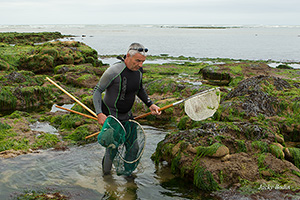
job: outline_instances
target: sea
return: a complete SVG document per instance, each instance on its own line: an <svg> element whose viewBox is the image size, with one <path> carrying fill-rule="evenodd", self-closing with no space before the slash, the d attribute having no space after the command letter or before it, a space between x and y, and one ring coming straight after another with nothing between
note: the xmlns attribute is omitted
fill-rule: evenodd
<svg viewBox="0 0 300 200"><path fill-rule="evenodd" d="M149 49L148 55L166 55L176 57L181 56L199 58L224 58L248 60L255 60L274 61L273 66L282 63L290 63L293 68L300 68L300 26L279 26L257 25L182 25L168 24L170 25L156 24L96 24L58 24L56 25L0 25L0 32L34 32L57 31L67 35L74 35L69 39L83 42L96 50L99 55L116 55L125 54L130 44L134 42L139 42Z"/></svg>

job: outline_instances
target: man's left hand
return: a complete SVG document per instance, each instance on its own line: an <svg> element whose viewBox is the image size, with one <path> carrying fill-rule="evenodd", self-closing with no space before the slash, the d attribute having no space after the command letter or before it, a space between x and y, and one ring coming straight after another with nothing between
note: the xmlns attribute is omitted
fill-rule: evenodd
<svg viewBox="0 0 300 200"><path fill-rule="evenodd" d="M152 104L149 108L153 116L154 115L160 115L161 113L161 111L159 111L160 108L154 104Z"/></svg>

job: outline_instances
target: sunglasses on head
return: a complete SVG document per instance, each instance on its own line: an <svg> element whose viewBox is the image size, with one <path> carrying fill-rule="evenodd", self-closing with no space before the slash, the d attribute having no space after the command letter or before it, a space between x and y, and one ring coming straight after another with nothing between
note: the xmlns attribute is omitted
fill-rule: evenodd
<svg viewBox="0 0 300 200"><path fill-rule="evenodd" d="M139 52L144 52L142 51L147 52L148 52L148 49L146 48L130 48L130 50L137 50Z"/></svg>

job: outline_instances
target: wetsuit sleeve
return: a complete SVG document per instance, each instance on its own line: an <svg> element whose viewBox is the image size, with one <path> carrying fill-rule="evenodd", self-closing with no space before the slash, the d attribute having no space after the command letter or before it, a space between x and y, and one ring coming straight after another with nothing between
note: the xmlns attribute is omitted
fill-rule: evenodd
<svg viewBox="0 0 300 200"><path fill-rule="evenodd" d="M137 95L146 105L146 106L150 107L153 103L149 97L148 96L148 95L145 90L142 83L142 71L139 72L141 72L140 76L141 74L140 83L140 88L137 94Z"/></svg>
<svg viewBox="0 0 300 200"><path fill-rule="evenodd" d="M149 108L153 103L149 97L148 96L146 92L142 86L137 95Z"/></svg>
<svg viewBox="0 0 300 200"><path fill-rule="evenodd" d="M109 67L103 74L94 89L93 94L93 102L97 116L100 113L102 113L102 94L115 78L117 75L118 74L114 67Z"/></svg>

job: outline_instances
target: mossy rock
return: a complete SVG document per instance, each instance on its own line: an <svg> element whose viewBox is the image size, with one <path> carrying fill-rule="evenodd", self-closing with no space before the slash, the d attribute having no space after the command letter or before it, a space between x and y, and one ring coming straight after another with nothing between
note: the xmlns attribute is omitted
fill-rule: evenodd
<svg viewBox="0 0 300 200"><path fill-rule="evenodd" d="M57 59L58 55L59 55L59 51L54 48L45 48L41 50L40 54L43 54L41 55L46 54L47 54L51 56L55 59Z"/></svg>
<svg viewBox="0 0 300 200"><path fill-rule="evenodd" d="M288 65L282 64L279 65L275 68L280 69L292 69L294 68Z"/></svg>
<svg viewBox="0 0 300 200"><path fill-rule="evenodd" d="M63 65L59 65L54 68L54 73L57 74L64 74L70 70L70 68L74 66L75 65L61 64Z"/></svg>
<svg viewBox="0 0 300 200"><path fill-rule="evenodd" d="M220 189L221 188L217 182L215 180L211 172L207 170L203 167L199 166L196 166L194 170L194 181L193 181L195 186L202 190L207 191L216 191Z"/></svg>
<svg viewBox="0 0 300 200"><path fill-rule="evenodd" d="M5 76L6 79L7 77L8 81L15 83L22 83L26 81L26 80L25 76L21 73L17 72L14 72L10 73L11 74Z"/></svg>
<svg viewBox="0 0 300 200"><path fill-rule="evenodd" d="M283 150L283 146L278 143L274 143L270 145L270 150L271 154L278 158L283 159L284 159L285 156Z"/></svg>
<svg viewBox="0 0 300 200"><path fill-rule="evenodd" d="M19 63L20 61L19 69L21 69L34 72L35 73L40 73L53 72L54 64L54 58L51 56L47 54L41 55L37 54L35 55L26 55L20 59Z"/></svg>
<svg viewBox="0 0 300 200"><path fill-rule="evenodd" d="M74 64L74 59L72 54L67 54L62 56L61 55L60 60L63 62L61 63L68 64Z"/></svg>
<svg viewBox="0 0 300 200"><path fill-rule="evenodd" d="M212 157L222 157L228 154L229 154L229 149L224 145L220 143L215 143L210 146L207 147L203 146L199 146L195 149L197 149L197 155L201 157L207 156Z"/></svg>
<svg viewBox="0 0 300 200"><path fill-rule="evenodd" d="M12 93L13 89L14 88L9 87L5 86L7 87L0 87L0 110L4 111L7 110L15 110L15 109L17 105L17 100L16 96Z"/></svg>
<svg viewBox="0 0 300 200"><path fill-rule="evenodd" d="M38 43L52 40L56 39L71 36L69 35L63 35L59 32L47 32L31 33L27 33L7 32L2 32L4 33L0 33L0 42L6 43L9 44L23 44Z"/></svg>
<svg viewBox="0 0 300 200"><path fill-rule="evenodd" d="M94 57L90 56L87 56L89 57L85 57L87 58L85 59L87 63L90 63L94 66L96 66L96 62Z"/></svg>
<svg viewBox="0 0 300 200"><path fill-rule="evenodd" d="M1 59L0 60L0 71L6 71L10 69L10 67L9 63L8 63L5 61Z"/></svg>
<svg viewBox="0 0 300 200"><path fill-rule="evenodd" d="M9 47L10 45L9 44L0 42L0 47Z"/></svg>
<svg viewBox="0 0 300 200"><path fill-rule="evenodd" d="M177 126L179 130L183 130L187 129L188 125L187 127L187 122L191 119L187 116L185 116L181 118Z"/></svg>
<svg viewBox="0 0 300 200"><path fill-rule="evenodd" d="M53 72L55 67L59 65L66 64L68 65L73 64L79 64L90 63L94 66L102 66L103 64L99 61L97 61L98 54L97 51L86 45L82 43L73 41L75 42L50 42L37 46L32 50L26 54L22 55L19 60L19 69L27 70L36 73L42 73Z"/></svg>
<svg viewBox="0 0 300 200"><path fill-rule="evenodd" d="M300 169L300 148L288 148L290 153L291 153L291 154L293 161L294 165L298 168Z"/></svg>
<svg viewBox="0 0 300 200"><path fill-rule="evenodd" d="M229 155L229 151L228 147L224 146L226 145L221 145L223 146L220 146L214 154L210 155L210 157L219 158L223 157L227 155Z"/></svg>
<svg viewBox="0 0 300 200"><path fill-rule="evenodd" d="M215 84L219 83L219 85L228 85L232 79L231 75L229 73L222 71L217 71L220 69L216 66L208 66L201 69L200 72L202 74L203 78L210 81L211 82L215 83Z"/></svg>

